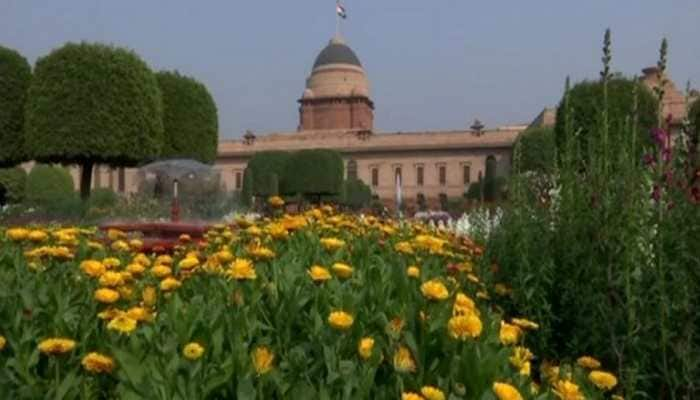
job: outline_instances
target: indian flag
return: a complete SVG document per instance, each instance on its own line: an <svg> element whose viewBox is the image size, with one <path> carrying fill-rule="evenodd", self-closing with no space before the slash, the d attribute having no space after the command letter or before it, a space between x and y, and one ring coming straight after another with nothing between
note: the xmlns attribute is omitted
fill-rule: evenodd
<svg viewBox="0 0 700 400"><path fill-rule="evenodd" d="M344 19L348 18L347 17L347 14L345 8L339 3L341 2L337 2L336 9L337 15Z"/></svg>

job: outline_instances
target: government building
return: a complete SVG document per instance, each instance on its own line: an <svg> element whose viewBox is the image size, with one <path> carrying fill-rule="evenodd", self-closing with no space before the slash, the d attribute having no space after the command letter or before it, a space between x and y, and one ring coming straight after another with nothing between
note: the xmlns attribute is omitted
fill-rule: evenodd
<svg viewBox="0 0 700 400"><path fill-rule="evenodd" d="M317 56L298 102L299 120L297 128L287 132L255 133L248 131L240 139L220 141L214 168L219 171L222 183L227 191L240 190L243 184L243 175L247 162L256 152L274 150L290 151L315 148L334 149L341 153L345 166L346 177L358 177L372 189L373 194L388 205L393 203L399 184L403 201L410 207L423 201L434 209L449 198L462 197L470 185L485 176L487 161L494 165L497 177L508 175L511 168L513 146L519 134L530 126L552 126L555 121L555 109L546 109L530 123L486 129L477 119L470 128L450 131L378 132L374 127L374 103L372 99L369 79L357 55L341 37L334 37ZM123 193L137 191L136 169L96 168L93 180L93 187L108 187ZM676 127L685 117L686 99L669 78L666 88L663 112L673 114ZM643 69L642 81L650 87L658 85L656 68Z"/></svg>

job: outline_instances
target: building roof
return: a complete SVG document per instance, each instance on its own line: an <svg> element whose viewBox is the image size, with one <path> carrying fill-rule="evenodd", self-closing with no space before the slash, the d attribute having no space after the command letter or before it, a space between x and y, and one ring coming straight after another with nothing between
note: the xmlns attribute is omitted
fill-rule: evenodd
<svg viewBox="0 0 700 400"><path fill-rule="evenodd" d="M317 57L313 66L314 69L325 65L334 64L347 64L362 67L359 59L355 53L350 47L346 45L344 41L338 37L332 39L329 43L320 53Z"/></svg>

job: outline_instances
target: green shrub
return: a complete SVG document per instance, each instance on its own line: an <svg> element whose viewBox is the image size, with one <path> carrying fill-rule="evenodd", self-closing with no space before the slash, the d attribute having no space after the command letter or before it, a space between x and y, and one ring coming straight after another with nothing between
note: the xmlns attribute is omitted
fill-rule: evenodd
<svg viewBox="0 0 700 400"><path fill-rule="evenodd" d="M156 74L163 101L164 142L161 157L194 159L206 163L213 163L216 158L218 142L218 113L216 105L206 86L193 78L181 75L177 72L161 71Z"/></svg>
<svg viewBox="0 0 700 400"><path fill-rule="evenodd" d="M370 204L372 197L371 189L362 181L356 178L350 178L343 183L342 203L344 204L352 209L356 210L367 207Z"/></svg>
<svg viewBox="0 0 700 400"><path fill-rule="evenodd" d="M92 190L91 195L87 203L88 209L96 208L101 210L110 209L116 206L119 200L119 196L112 189L106 188L97 188Z"/></svg>
<svg viewBox="0 0 700 400"><path fill-rule="evenodd" d="M519 161L517 167L519 172L525 172L529 171L548 174L552 172L555 164L555 158L556 148L554 136L554 129L550 127L540 127L536 128L531 128L521 133L515 145L519 154Z"/></svg>
<svg viewBox="0 0 700 400"><path fill-rule="evenodd" d="M244 170L243 180L243 184L241 192L241 202L243 206L248 207L252 207L252 197L254 192L253 183L253 179L252 170L248 167Z"/></svg>
<svg viewBox="0 0 700 400"><path fill-rule="evenodd" d="M23 202L26 188L27 175L24 169L18 167L16 168L0 169L0 190L4 190L5 199L7 203L18 203Z"/></svg>
<svg viewBox="0 0 700 400"><path fill-rule="evenodd" d="M289 160L283 176L285 182L284 186L289 193L298 193L308 197L319 199L321 196L336 195L340 193L342 188L344 168L341 156L337 151L323 149L300 150L292 154Z"/></svg>
<svg viewBox="0 0 700 400"><path fill-rule="evenodd" d="M0 166L12 166L24 160L24 110L27 92L31 79L31 68L26 59L16 51L0 46Z"/></svg>
<svg viewBox="0 0 700 400"><path fill-rule="evenodd" d="M252 190L250 191L253 195L266 198L281 193L286 194L290 193L286 187L284 182L280 182L280 177L284 177L287 167L287 163L291 156L290 153L282 151L268 151L266 152L259 152L254 155L248 163L246 170L251 176ZM246 182L244 179L244 185L243 190L247 192ZM275 180L274 175L277 175L277 185L275 188Z"/></svg>
<svg viewBox="0 0 700 400"><path fill-rule="evenodd" d="M64 167L40 164L36 164L32 169L27 177L25 197L28 204L32 206L45 207L51 207L57 205L57 203L66 201L75 195L73 179L69 172Z"/></svg>

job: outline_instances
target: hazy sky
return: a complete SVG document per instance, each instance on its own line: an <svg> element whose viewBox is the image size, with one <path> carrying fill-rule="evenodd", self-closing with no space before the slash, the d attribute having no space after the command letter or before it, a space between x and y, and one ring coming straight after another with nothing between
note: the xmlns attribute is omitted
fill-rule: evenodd
<svg viewBox="0 0 700 400"><path fill-rule="evenodd" d="M476 116L490 126L530 122L543 107L557 104L567 74L575 80L596 76L600 68L600 48L605 27L613 28L614 69L629 74L638 74L642 67L656 63L660 40L665 35L670 41L670 74L683 89L688 79L700 86L700 0L379 0L344 0L349 16L343 25L344 35L363 63L371 80L377 131L466 128ZM335 0L138 0L0 0L0 44L19 50L32 62L67 41L100 41L127 47L139 53L153 69L176 69L207 84L218 105L221 137L239 137L246 128L261 132L297 129L298 120L297 102L314 59L335 32Z"/></svg>

